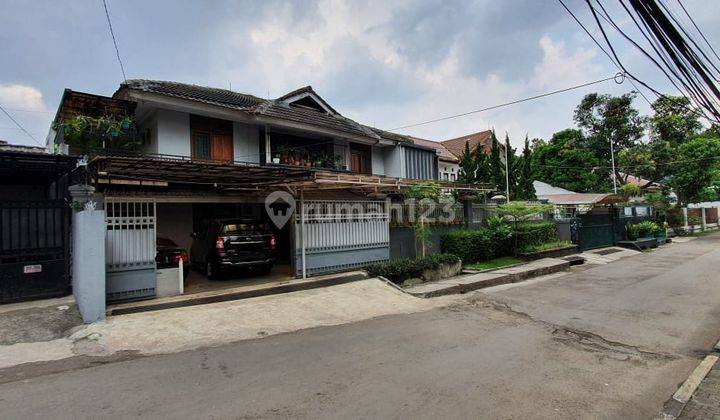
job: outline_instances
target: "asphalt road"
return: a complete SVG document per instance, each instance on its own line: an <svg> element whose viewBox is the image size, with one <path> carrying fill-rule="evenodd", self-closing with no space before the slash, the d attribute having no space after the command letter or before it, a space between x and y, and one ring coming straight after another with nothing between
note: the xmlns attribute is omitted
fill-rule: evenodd
<svg viewBox="0 0 720 420"><path fill-rule="evenodd" d="M3 419L52 418L440 418L652 418L720 336L720 235L714 235L545 281L469 295L464 303L419 313L384 317L345 325L313 329L242 342L216 348L125 361L79 370L47 375L0 385L0 415Z"/></svg>

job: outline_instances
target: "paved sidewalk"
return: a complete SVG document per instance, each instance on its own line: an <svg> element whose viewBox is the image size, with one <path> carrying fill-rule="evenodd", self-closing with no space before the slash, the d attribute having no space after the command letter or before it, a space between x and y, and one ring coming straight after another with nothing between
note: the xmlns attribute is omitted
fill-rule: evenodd
<svg viewBox="0 0 720 420"><path fill-rule="evenodd" d="M720 419L720 363L716 363L713 368L704 379L687 404L677 419L689 420L702 419Z"/></svg>
<svg viewBox="0 0 720 420"><path fill-rule="evenodd" d="M426 298L466 292L499 285L518 282L530 278L566 270L571 266L567 260L552 258L545 258L524 264L490 271L467 275L462 275L438 281L425 283L406 288L405 291L415 296Z"/></svg>

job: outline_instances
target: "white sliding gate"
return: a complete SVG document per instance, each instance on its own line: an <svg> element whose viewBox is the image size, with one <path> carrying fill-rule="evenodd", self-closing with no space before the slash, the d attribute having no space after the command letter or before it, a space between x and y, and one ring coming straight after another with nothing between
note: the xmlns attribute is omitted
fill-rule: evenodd
<svg viewBox="0 0 720 420"><path fill-rule="evenodd" d="M389 216L386 201L334 201L312 200L303 202L295 216L295 261L296 275L300 276L339 271L363 266L369 263L389 259Z"/></svg>
<svg viewBox="0 0 720 420"><path fill-rule="evenodd" d="M107 229L106 242L106 293L108 301L141 298L154 296L156 292L156 206L154 200L107 197L105 201L105 209Z"/></svg>

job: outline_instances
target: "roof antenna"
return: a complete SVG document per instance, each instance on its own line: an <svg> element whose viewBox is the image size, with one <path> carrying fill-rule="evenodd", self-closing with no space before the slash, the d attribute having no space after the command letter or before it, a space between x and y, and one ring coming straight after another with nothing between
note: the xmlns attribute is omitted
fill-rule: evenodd
<svg viewBox="0 0 720 420"><path fill-rule="evenodd" d="M232 83L233 82L229 81L229 90L233 91L232 90Z"/></svg>

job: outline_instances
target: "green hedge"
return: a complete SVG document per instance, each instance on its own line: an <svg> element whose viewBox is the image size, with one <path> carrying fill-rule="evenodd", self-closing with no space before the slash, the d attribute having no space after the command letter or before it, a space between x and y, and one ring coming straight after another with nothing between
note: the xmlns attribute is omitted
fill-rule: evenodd
<svg viewBox="0 0 720 420"><path fill-rule="evenodd" d="M486 228L482 228L475 230L454 230L444 234L441 237L441 252L457 255L466 264L483 261L510 254L511 246L511 236L509 228L490 229Z"/></svg>
<svg viewBox="0 0 720 420"><path fill-rule="evenodd" d="M550 242L558 241L557 229L554 222L520 223L513 231L508 224L502 225L498 224L492 228L480 228L476 230L457 230L451 231L441 236L441 252L457 255L466 264L488 260L513 254L513 244L519 250L531 248Z"/></svg>
<svg viewBox="0 0 720 420"><path fill-rule="evenodd" d="M518 225L514 230L513 234L515 238L515 245L517 250L527 249L539 246L545 243L554 242L558 240L557 226L554 222L546 221L547 222L526 223Z"/></svg>
<svg viewBox="0 0 720 420"><path fill-rule="evenodd" d="M430 269L436 269L442 264L455 264L461 260L458 256L450 254L435 254L420 258L402 258L384 262L371 264L363 268L372 276L381 276L399 284L408 278L419 277L423 271Z"/></svg>

